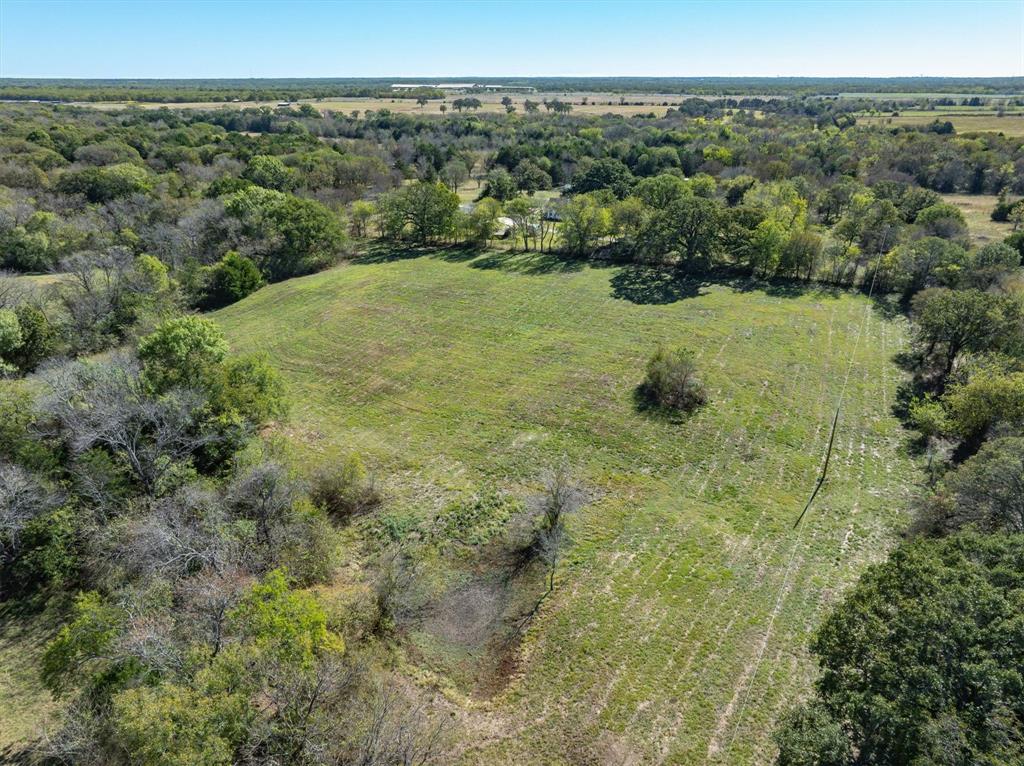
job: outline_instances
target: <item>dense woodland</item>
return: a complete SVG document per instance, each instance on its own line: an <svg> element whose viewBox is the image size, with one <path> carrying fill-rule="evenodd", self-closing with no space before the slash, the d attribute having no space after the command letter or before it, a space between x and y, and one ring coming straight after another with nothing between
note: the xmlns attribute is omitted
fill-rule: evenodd
<svg viewBox="0 0 1024 766"><path fill-rule="evenodd" d="M284 462L259 429L287 415L281 377L266 356L232 354L218 328L201 313L242 299L264 285L325 269L381 248L534 249L561 259L623 264L674 279L824 284L867 292L882 311L907 312L916 335L898 408L927 463L906 537L887 561L871 569L823 623L810 646L822 669L812 699L788 712L776 735L781 765L1017 763L1024 759L1024 298L1021 268L1024 240L1024 140L991 133L959 135L943 122L918 128L862 127L853 113L860 101L739 99L688 100L663 117L583 117L539 101L522 114L478 115L470 104L444 117L319 112L314 103L280 109L101 111L69 106L7 104L0 112L0 432L0 598L32 609L63 600L67 623L46 650L40 677L65 708L34 754L45 762L85 764L409 764L443 762L444 717L386 681L380 669L412 575L395 549L365 562L373 574L358 611L339 621L308 588L331 577L334 542L352 517L372 512L381 499L358 461L309 477ZM558 469L507 545L551 588L568 539L563 518L585 501L569 475ZM961 211L941 198L948 193L1000 195L992 216L1014 224L1007 241L974 246ZM653 378L692 375L692 359L652 359ZM687 377L666 399L704 402Z"/></svg>

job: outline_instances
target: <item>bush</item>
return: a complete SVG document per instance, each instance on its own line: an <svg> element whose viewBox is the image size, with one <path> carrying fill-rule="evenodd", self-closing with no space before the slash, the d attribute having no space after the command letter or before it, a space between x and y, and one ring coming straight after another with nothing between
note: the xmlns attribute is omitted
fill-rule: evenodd
<svg viewBox="0 0 1024 766"><path fill-rule="evenodd" d="M199 290L200 294L196 302L201 308L214 309L229 305L243 299L264 285L262 274L253 260L235 251L229 251L219 262L206 270L204 283Z"/></svg>
<svg viewBox="0 0 1024 766"><path fill-rule="evenodd" d="M693 353L687 349L680 348L670 352L660 347L647 364L646 378L641 385L641 391L648 401L662 408L685 412L690 412L707 402L707 391L698 376Z"/></svg>
<svg viewBox="0 0 1024 766"><path fill-rule="evenodd" d="M372 479L368 478L364 467L358 457L351 457L338 468L323 467L312 478L309 494L313 503L322 509L335 520L346 521L355 516L366 513L380 506L382 499Z"/></svg>

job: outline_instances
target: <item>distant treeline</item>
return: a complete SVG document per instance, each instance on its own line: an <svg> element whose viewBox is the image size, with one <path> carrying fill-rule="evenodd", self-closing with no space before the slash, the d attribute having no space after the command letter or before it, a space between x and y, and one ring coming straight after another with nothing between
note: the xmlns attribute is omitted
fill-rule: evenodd
<svg viewBox="0 0 1024 766"><path fill-rule="evenodd" d="M966 78L922 77L883 78L740 77L555 77L509 78L463 76L434 79L420 89L395 93L390 86L396 82L409 82L408 78L293 78L271 79L53 79L0 78L0 99L71 101L120 101L129 100L162 103L286 100L325 98L408 97L442 97L443 92L434 87L438 82L467 82L510 87L533 87L539 91L560 92L656 93L708 96L762 95L779 96L836 95L846 93L1010 95L1024 94L1024 77Z"/></svg>
<svg viewBox="0 0 1024 766"><path fill-rule="evenodd" d="M290 101L302 99L337 98L372 98L377 97L400 98L443 98L444 92L435 88L425 87L396 92L382 81L347 81L298 79L250 80L42 80L0 78L0 99L75 102L130 101L160 103L255 101Z"/></svg>

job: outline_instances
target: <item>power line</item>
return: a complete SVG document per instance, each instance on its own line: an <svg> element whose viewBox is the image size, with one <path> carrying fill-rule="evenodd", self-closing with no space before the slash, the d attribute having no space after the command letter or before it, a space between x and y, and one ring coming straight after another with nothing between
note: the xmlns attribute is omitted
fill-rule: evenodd
<svg viewBox="0 0 1024 766"><path fill-rule="evenodd" d="M826 479L835 438L839 416L843 405L849 381L862 337L865 333L871 305L867 305L848 362L847 369L833 419L823 467L812 493L793 526L797 533L794 539L782 582L772 611L769 618L764 640L758 652L750 678L736 715L736 721L733 732L725 751L729 752L738 736L743 713L748 701L774 627L774 623L780 611L805 525L800 524L819 492ZM874 272L868 294L868 301L872 298L877 275L877 267Z"/></svg>

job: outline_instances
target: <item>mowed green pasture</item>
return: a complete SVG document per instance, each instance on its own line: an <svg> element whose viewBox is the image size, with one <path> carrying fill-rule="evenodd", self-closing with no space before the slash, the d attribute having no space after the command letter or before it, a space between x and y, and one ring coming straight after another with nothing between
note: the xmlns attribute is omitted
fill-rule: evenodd
<svg viewBox="0 0 1024 766"><path fill-rule="evenodd" d="M764 764L770 762L772 724L786 707L807 693L814 674L805 643L824 612L868 564L884 557L900 528L915 467L905 451L906 436L890 412L901 375L891 358L907 346L905 323L884 317L863 295L742 285L681 283L639 269L577 267L542 257L491 253L469 260L443 254L356 264L271 286L215 315L236 351L266 350L287 377L293 409L288 423L277 428L303 469L358 451L377 474L389 499L382 513L427 520L452 499L489 486L528 495L545 468L565 459L588 487L592 500L570 523L575 543L555 590L530 628L506 685L491 697L449 694L456 713L454 763ZM670 422L638 410L633 396L646 360L659 344L695 350L712 398L707 407L684 422ZM829 480L799 529L792 528L820 470L833 413L849 371ZM436 675L446 664L412 654Z"/></svg>
<svg viewBox="0 0 1024 766"><path fill-rule="evenodd" d="M998 195L943 194L943 200L958 207L964 216L969 232L972 244L979 246L1002 241L1014 231L1011 223L993 221L991 215L998 202Z"/></svg>
<svg viewBox="0 0 1024 766"><path fill-rule="evenodd" d="M995 112L933 111L919 111L907 110L894 117L890 115L857 115L858 124L899 127L903 126L914 127L931 124L937 120L941 122L950 121L957 133L989 132L1002 133L1011 137L1024 137L1024 114L1017 112L1011 112L999 117Z"/></svg>

